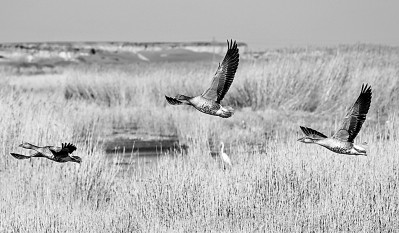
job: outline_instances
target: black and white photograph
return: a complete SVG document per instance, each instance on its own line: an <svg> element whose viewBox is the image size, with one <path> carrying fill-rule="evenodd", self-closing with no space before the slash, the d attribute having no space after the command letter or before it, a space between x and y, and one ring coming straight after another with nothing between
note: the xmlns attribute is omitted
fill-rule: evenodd
<svg viewBox="0 0 399 233"><path fill-rule="evenodd" d="M2 0L0 7L0 233L83 233L240 232L399 232L399 1L349 0L345 1L309 0L298 1L280 0L217 1L153 0L36 0Z"/></svg>

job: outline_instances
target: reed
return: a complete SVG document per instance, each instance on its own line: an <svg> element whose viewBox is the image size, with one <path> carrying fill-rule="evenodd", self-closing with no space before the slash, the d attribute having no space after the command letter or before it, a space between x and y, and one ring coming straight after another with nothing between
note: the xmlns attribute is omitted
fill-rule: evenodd
<svg viewBox="0 0 399 233"><path fill-rule="evenodd" d="M223 119L202 114L188 107L166 105L164 94L173 95L178 93L199 94L208 86L216 64L206 63L185 63L145 64L115 67L78 67L64 70L62 74L35 75L12 75L7 71L0 74L0 152L0 228L0 232L163 232L169 231L257 232L323 232L327 231L374 232L393 231L399 227L398 199L399 175L398 138L399 132L397 109L399 105L398 58L395 50L371 47L346 47L272 51L261 61L242 61L233 84L223 103L234 105L237 110L233 118ZM188 146L187 151L171 153L161 157L154 166L140 164L142 170L125 173L105 155L101 140L119 127L132 128L142 133L169 134L178 135L180 141ZM367 82L373 86L373 100L369 115L357 140L369 142L368 157L345 156L334 154L324 148L298 143L299 125L306 125L324 132L328 135L337 129L347 107L357 98L361 84ZM17 146L22 140L41 145L52 145L67 142L75 143L79 149L74 153L84 159L81 164L68 163L58 164L44 159L16 160L8 152L23 152ZM220 139L228 145L226 150L233 162L232 170L224 170L218 158L211 155ZM118 154L111 159L118 160Z"/></svg>

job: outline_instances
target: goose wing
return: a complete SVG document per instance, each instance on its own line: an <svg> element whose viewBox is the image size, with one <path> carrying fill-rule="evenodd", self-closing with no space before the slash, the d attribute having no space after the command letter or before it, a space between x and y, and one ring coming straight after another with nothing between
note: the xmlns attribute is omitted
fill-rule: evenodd
<svg viewBox="0 0 399 233"><path fill-rule="evenodd" d="M165 95L165 97L168 103L172 105L180 105L184 103L179 100L173 97L170 97Z"/></svg>
<svg viewBox="0 0 399 233"><path fill-rule="evenodd" d="M371 102L372 94L371 86L362 84L361 92L358 98L352 107L348 111L339 130L334 134L333 138L339 139L339 140L348 142L352 142L359 132L366 118L366 116L370 107Z"/></svg>
<svg viewBox="0 0 399 233"><path fill-rule="evenodd" d="M239 60L239 50L237 47L236 41L227 41L228 45L228 49L226 54L222 62L219 66L213 78L211 85L202 95L204 98L214 100L218 103L222 100L229 89L234 79L234 76L238 66Z"/></svg>
<svg viewBox="0 0 399 233"><path fill-rule="evenodd" d="M53 146L48 147L48 150L51 151L52 154L58 157L65 157L70 156L68 155L72 153L77 149L76 146L70 143L62 143L61 147L57 147Z"/></svg>
<svg viewBox="0 0 399 233"><path fill-rule="evenodd" d="M20 154L14 153L10 153L14 158L19 159L27 159L31 158L31 156L27 156Z"/></svg>
<svg viewBox="0 0 399 233"><path fill-rule="evenodd" d="M77 148L76 147L76 146L70 143L62 143L61 149L60 152L63 152L69 154L73 153Z"/></svg>
<svg viewBox="0 0 399 233"><path fill-rule="evenodd" d="M47 146L43 146L45 147L38 147L37 149L33 149L37 152L31 155L31 156L35 155L35 157L45 157L49 159L54 159L55 152L54 154L54 149L58 148L60 147Z"/></svg>
<svg viewBox="0 0 399 233"><path fill-rule="evenodd" d="M321 139L326 138L328 137L323 134L317 131L307 127L300 126L300 127L302 131L305 135L310 137L314 139Z"/></svg>
<svg viewBox="0 0 399 233"><path fill-rule="evenodd" d="M28 156L20 154L14 153L10 153L14 158L19 159L28 159L34 157L46 157L40 152L36 152L36 151L32 153Z"/></svg>

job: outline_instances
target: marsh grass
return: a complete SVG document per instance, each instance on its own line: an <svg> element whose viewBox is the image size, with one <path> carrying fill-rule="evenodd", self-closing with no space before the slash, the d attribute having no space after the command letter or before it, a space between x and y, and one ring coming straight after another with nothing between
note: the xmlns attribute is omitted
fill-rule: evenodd
<svg viewBox="0 0 399 233"><path fill-rule="evenodd" d="M326 232L384 232L398 229L399 146L397 117L399 64L396 50L372 48L355 48L339 47L334 49L290 50L270 53L266 60L241 62L233 85L224 102L233 105L237 110L233 118L223 119L201 114L190 108L167 105L163 95L187 94L200 94L209 84L216 65L208 63L185 63L145 64L116 67L78 67L64 70L63 75L18 76L3 75L1 80L0 145L0 232L165 232L170 231L209 232ZM123 172L120 167L106 159L101 139L122 127L144 133L178 135L180 141L188 146L185 152L171 152L166 156L161 156L155 167L141 164L140 172ZM337 129L347 107L357 98L361 84L367 82L373 86L372 107L357 141L368 141L369 147L368 157L340 156L320 147L298 143L299 125L306 125L329 135ZM40 145L52 145L67 141L77 144L78 150L74 153L84 159L81 164L68 163L58 164L43 159L15 160L8 152L24 152L16 146L22 141L27 141ZM223 170L219 158L210 156L221 140L228 144L226 149L233 162L232 169ZM36 78L43 81L43 85L33 82Z"/></svg>

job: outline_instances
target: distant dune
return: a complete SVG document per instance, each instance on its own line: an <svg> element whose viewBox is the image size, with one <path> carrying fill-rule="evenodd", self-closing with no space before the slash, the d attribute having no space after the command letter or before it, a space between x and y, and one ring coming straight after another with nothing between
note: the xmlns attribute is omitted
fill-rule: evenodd
<svg viewBox="0 0 399 233"><path fill-rule="evenodd" d="M40 42L36 43L6 43L0 44L0 69L13 73L28 74L58 73L63 67L73 65L88 65L92 64L105 65L128 65L134 63L180 62L214 61L219 62L222 58L227 50L227 46L226 42L156 42L143 43L122 42ZM306 53L316 57L333 55L339 51L343 52L354 51L374 52L390 50L399 48L377 45L358 44L354 45L341 45L330 47L323 47L311 46L295 48L288 48L272 49L261 51L250 51L246 43L238 42L241 60L254 60L261 59L267 61L273 60L283 55L292 54Z"/></svg>
<svg viewBox="0 0 399 233"><path fill-rule="evenodd" d="M180 43L163 42L143 43L119 42L44 42L42 43L14 43L0 44L0 64L14 66L31 67L35 66L48 67L80 63L94 63L105 64L141 62L165 62L198 61L218 59L224 54L227 48L226 42L202 42ZM245 51L248 46L244 43L237 43L241 51Z"/></svg>

